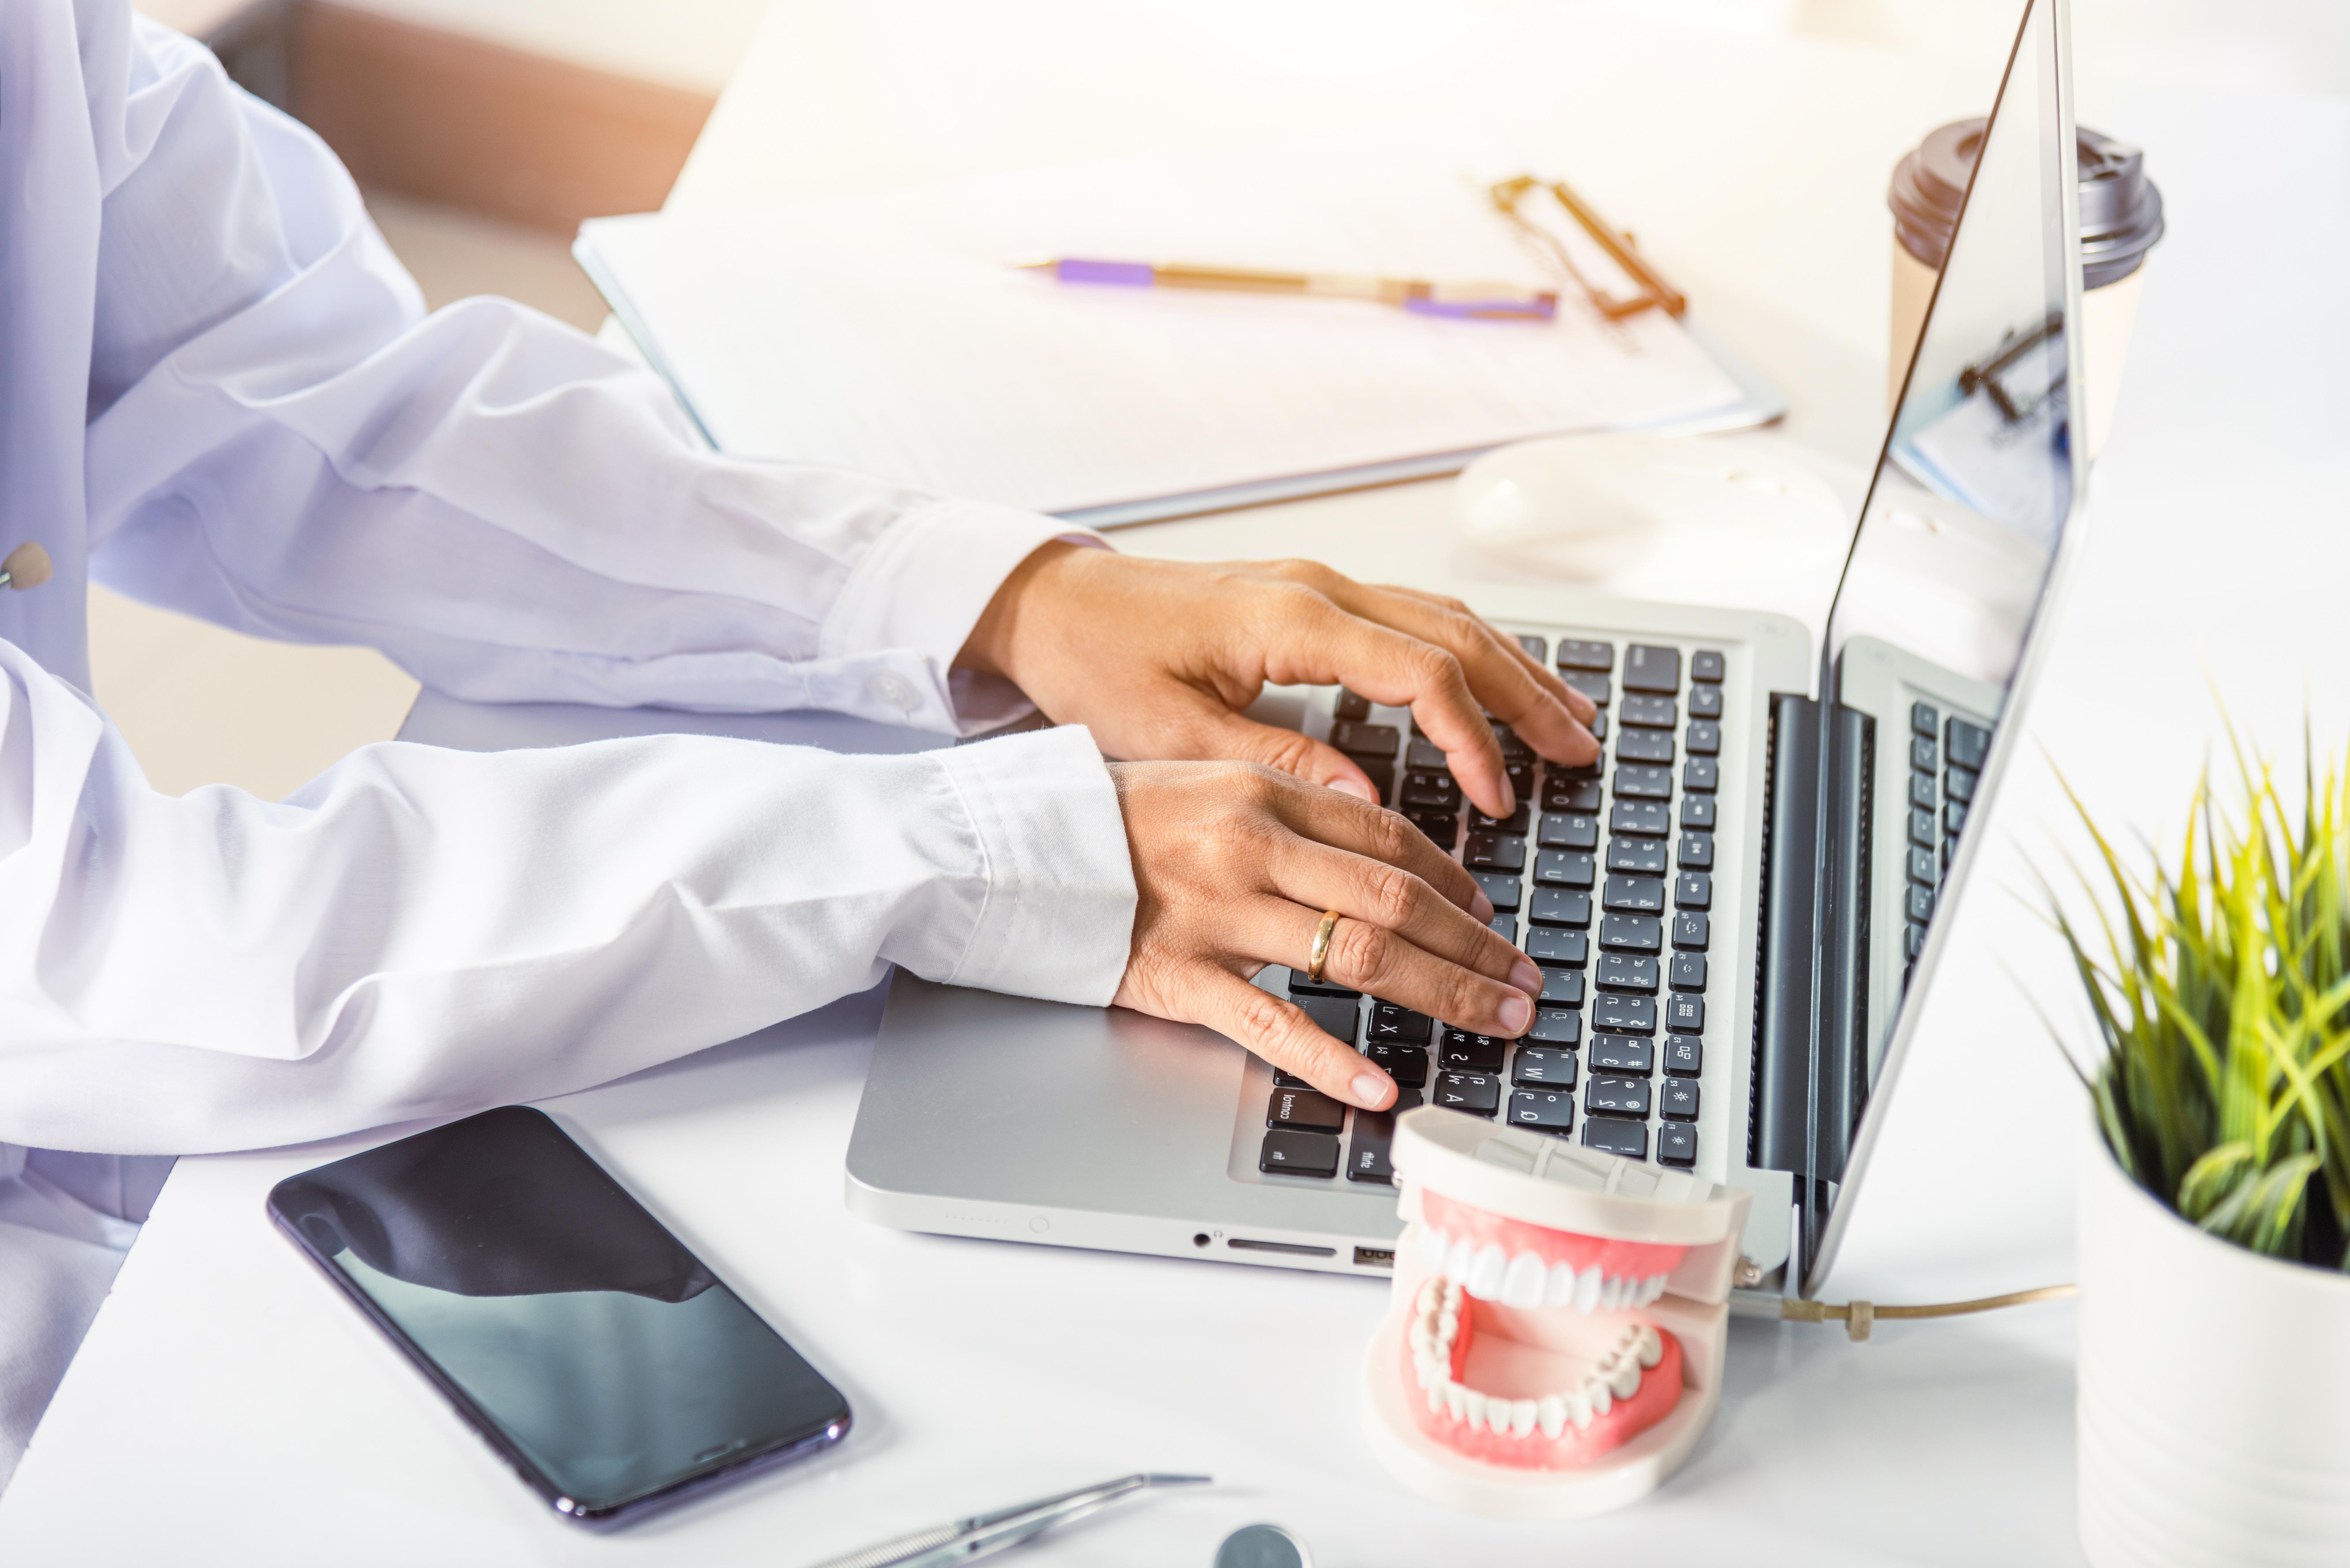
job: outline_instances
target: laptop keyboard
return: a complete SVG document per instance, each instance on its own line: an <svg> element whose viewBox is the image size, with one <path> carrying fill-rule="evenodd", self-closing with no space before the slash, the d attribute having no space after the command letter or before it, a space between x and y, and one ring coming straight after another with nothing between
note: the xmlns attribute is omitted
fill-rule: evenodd
<svg viewBox="0 0 2350 1568"><path fill-rule="evenodd" d="M1695 1165L1703 1058L1725 660L1722 651L1661 645L1521 636L1522 643L1600 706L1593 729L1605 749L1600 765L1571 770L1544 763L1504 725L1494 726L1519 804L1513 816L1497 820L1468 806L1441 752L1417 733L1373 721L1370 704L1343 689L1336 701L1330 741L1367 772L1387 800L1439 844L1455 850L1494 903L1493 928L1533 958L1545 976L1533 1027L1518 1042L1464 1033L1389 1002L1290 972L1286 992L1325 1031L1355 1044L1397 1079L1399 1099L1388 1114L1353 1113L1289 1075L1277 1073L1258 1164L1261 1171L1332 1180L1387 1183L1394 1113L1429 1102L1672 1167Z"/></svg>
<svg viewBox="0 0 2350 1568"><path fill-rule="evenodd" d="M1906 989L1922 949L1938 891L1976 794L1978 779L1991 740L1991 730L1955 714L1945 721L1935 704L1921 701L1913 703L1911 716L1908 852L1908 871L1903 940L1903 984Z"/></svg>

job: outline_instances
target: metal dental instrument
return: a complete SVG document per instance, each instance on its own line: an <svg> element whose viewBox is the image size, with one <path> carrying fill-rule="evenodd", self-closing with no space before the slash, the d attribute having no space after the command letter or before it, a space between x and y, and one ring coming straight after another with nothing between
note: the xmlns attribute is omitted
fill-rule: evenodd
<svg viewBox="0 0 2350 1568"><path fill-rule="evenodd" d="M1024 1543L1055 1525L1080 1518L1120 1499L1149 1489L1210 1483L1211 1476L1139 1473L1070 1492L905 1535L819 1564L816 1568L939 1568L967 1563Z"/></svg>

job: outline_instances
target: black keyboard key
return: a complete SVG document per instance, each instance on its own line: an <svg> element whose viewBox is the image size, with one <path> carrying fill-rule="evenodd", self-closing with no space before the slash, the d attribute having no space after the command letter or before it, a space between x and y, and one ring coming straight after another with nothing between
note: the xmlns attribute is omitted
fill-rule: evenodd
<svg viewBox="0 0 2350 1568"><path fill-rule="evenodd" d="M1675 729L1679 723L1679 705L1670 696L1631 695L1627 686L1627 695L1617 711L1620 722L1628 727Z"/></svg>
<svg viewBox="0 0 2350 1568"><path fill-rule="evenodd" d="M1462 796L1457 783L1449 774L1407 774L1399 800L1404 808L1419 808L1457 813L1462 802Z"/></svg>
<svg viewBox="0 0 2350 1568"><path fill-rule="evenodd" d="M1713 756L1719 753L1721 738L1719 722L1700 720L1691 722L1688 729L1685 738L1688 750L1692 756Z"/></svg>
<svg viewBox="0 0 2350 1568"><path fill-rule="evenodd" d="M1511 914L1496 914L1488 923L1490 929L1514 946L1519 944L1519 923L1516 917Z"/></svg>
<svg viewBox="0 0 2350 1568"><path fill-rule="evenodd" d="M1628 991L1653 994L1658 990L1659 962L1657 958L1625 952L1603 952L1595 977L1596 984L1604 989Z"/></svg>
<svg viewBox="0 0 2350 1568"><path fill-rule="evenodd" d="M1700 1073L1702 1059L1702 1043L1696 1037L1668 1033L1664 1038L1662 1049L1663 1068L1667 1073L1679 1076L1694 1078Z"/></svg>
<svg viewBox="0 0 2350 1568"><path fill-rule="evenodd" d="M1658 1162L1666 1166L1684 1168L1692 1167L1696 1161L1698 1142L1696 1128L1686 1124L1668 1123L1659 1127L1658 1142Z"/></svg>
<svg viewBox="0 0 2350 1568"><path fill-rule="evenodd" d="M1719 769L1717 761L1712 757L1692 756L1683 765L1682 784L1686 790L1694 793L1711 794L1718 788Z"/></svg>
<svg viewBox="0 0 2350 1568"><path fill-rule="evenodd" d="M1722 690L1718 684L1697 684L1690 687L1689 698L1689 711L1691 719L1718 720L1722 716Z"/></svg>
<svg viewBox="0 0 2350 1568"><path fill-rule="evenodd" d="M1978 776L1973 771L1953 766L1944 774L1944 789L1949 800L1970 804L1974 798ZM1932 802L1923 803L1930 805Z"/></svg>
<svg viewBox="0 0 2350 1568"><path fill-rule="evenodd" d="M1716 801L1709 794L1687 794L1682 801L1680 810L1680 825L1685 830L1709 832L1714 828L1716 822Z"/></svg>
<svg viewBox="0 0 2350 1568"><path fill-rule="evenodd" d="M1609 914L1601 924L1599 941L1601 948L1609 950L1655 953L1661 951L1662 931L1660 920L1655 918L1632 915Z"/></svg>
<svg viewBox="0 0 2350 1568"><path fill-rule="evenodd" d="M1445 753L1432 742L1421 738L1414 738L1406 750L1404 765L1409 770L1434 773L1448 773L1450 763Z"/></svg>
<svg viewBox="0 0 2350 1568"><path fill-rule="evenodd" d="M1524 950L1539 965L1581 969L1587 963L1588 939L1584 931L1535 927L1529 931Z"/></svg>
<svg viewBox="0 0 2350 1568"><path fill-rule="evenodd" d="M1915 734L1930 739L1938 737L1940 727L1940 717L1938 710L1929 703L1918 701L1912 704L1912 728Z"/></svg>
<svg viewBox="0 0 2350 1568"><path fill-rule="evenodd" d="M1269 1127L1315 1132L1335 1133L1342 1127L1347 1107L1343 1103L1310 1089L1276 1087L1271 1097L1267 1116Z"/></svg>
<svg viewBox="0 0 2350 1568"><path fill-rule="evenodd" d="M1909 813L1909 837L1912 844L1929 848L1933 847L1938 838L1936 819L1932 812L1912 808Z"/></svg>
<svg viewBox="0 0 2350 1568"><path fill-rule="evenodd" d="M1351 759L1363 773L1371 784L1377 799L1383 803L1394 797L1395 771L1391 761L1367 756L1356 756Z"/></svg>
<svg viewBox="0 0 2350 1568"><path fill-rule="evenodd" d="M1659 1115L1667 1120L1686 1122L1696 1121L1699 1113L1700 1087L1696 1082L1681 1078L1669 1077L1660 1083L1658 1102Z"/></svg>
<svg viewBox="0 0 2350 1568"><path fill-rule="evenodd" d="M1689 992L1676 992L1666 997L1664 1008L1664 1026L1669 1032L1691 1034L1701 1034L1705 1013L1702 995Z"/></svg>
<svg viewBox="0 0 2350 1568"><path fill-rule="evenodd" d="M1627 730L1616 742L1616 755L1619 763L1637 763L1669 765L1675 758L1675 742L1670 732L1663 731L1639 731Z"/></svg>
<svg viewBox="0 0 2350 1568"><path fill-rule="evenodd" d="M1577 776L1553 770L1548 776L1541 806L1545 813L1593 814L1598 812L1602 798L1601 783L1596 776Z"/></svg>
<svg viewBox="0 0 2350 1568"><path fill-rule="evenodd" d="M1287 989L1294 999L1310 995L1346 999L1349 1003L1362 992L1327 977L1318 981L1311 980L1305 970L1293 969L1289 972Z"/></svg>
<svg viewBox="0 0 2350 1568"><path fill-rule="evenodd" d="M1615 792L1620 802L1629 799L1663 801L1669 798L1672 790L1670 768L1659 766L1619 764L1615 773Z"/></svg>
<svg viewBox="0 0 2350 1568"><path fill-rule="evenodd" d="M1909 789L1909 803L1912 807L1931 811L1937 807L1939 802L1935 777L1931 774L1913 772L1910 775Z"/></svg>
<svg viewBox="0 0 2350 1568"><path fill-rule="evenodd" d="M1657 1004L1652 997L1639 994L1603 992L1595 995L1590 1009L1593 1029L1634 1033L1653 1033L1657 1026Z"/></svg>
<svg viewBox="0 0 2350 1568"><path fill-rule="evenodd" d="M1609 871L1648 875L1660 875L1666 872L1667 848L1661 840L1618 836L1610 841L1607 861Z"/></svg>
<svg viewBox="0 0 2350 1568"><path fill-rule="evenodd" d="M1914 963L1920 955L1926 932L1926 926L1911 923L1905 926L1903 952L1906 961Z"/></svg>
<svg viewBox="0 0 2350 1568"><path fill-rule="evenodd" d="M1589 1050L1591 1066L1595 1074L1603 1073L1648 1076L1654 1069L1654 1043L1648 1040L1619 1035L1595 1033Z"/></svg>
<svg viewBox="0 0 2350 1568"><path fill-rule="evenodd" d="M1580 1042L1582 1016L1579 1012L1551 1008L1537 1008L1533 1026L1524 1038L1528 1041L1548 1045L1573 1046Z"/></svg>
<svg viewBox="0 0 2350 1568"><path fill-rule="evenodd" d="M1260 1171L1326 1179L1335 1177L1339 1163L1340 1143L1336 1136L1285 1129L1268 1131L1261 1151Z"/></svg>
<svg viewBox="0 0 2350 1568"><path fill-rule="evenodd" d="M1517 799L1530 798L1534 787L1534 763L1530 760L1505 760L1505 774Z"/></svg>
<svg viewBox="0 0 2350 1568"><path fill-rule="evenodd" d="M1490 832L1506 835L1523 836L1528 830L1532 804L1522 797L1514 811L1507 817L1494 818L1473 807L1468 815L1471 833Z"/></svg>
<svg viewBox="0 0 2350 1568"><path fill-rule="evenodd" d="M1514 874L1523 870L1525 857L1525 844L1523 838L1511 834L1472 831L1466 840L1462 864L1471 869Z"/></svg>
<svg viewBox="0 0 2350 1568"><path fill-rule="evenodd" d="M1448 1027L1444 1032L1439 1055L1440 1067L1447 1071L1495 1072L1501 1068L1508 1043L1498 1037L1472 1033Z"/></svg>
<svg viewBox="0 0 2350 1568"><path fill-rule="evenodd" d="M1935 860L1932 853L1921 847L1912 846L1908 848L1908 872L1910 880L1929 887L1933 886L1937 878Z"/></svg>
<svg viewBox="0 0 2350 1568"><path fill-rule="evenodd" d="M1947 738L1950 760L1953 766L1979 772L1986 760L1991 732L1954 716L1949 721Z"/></svg>
<svg viewBox="0 0 2350 1568"><path fill-rule="evenodd" d="M1315 1024L1326 1033L1350 1045L1356 1042L1358 1013L1356 1002L1351 998L1303 994L1293 995L1292 999Z"/></svg>
<svg viewBox="0 0 2350 1568"><path fill-rule="evenodd" d="M1334 718L1337 721L1358 723L1368 722L1371 704L1367 699L1343 687L1338 689L1333 706Z"/></svg>
<svg viewBox="0 0 2350 1568"><path fill-rule="evenodd" d="M1669 836L1670 829L1670 814L1668 806L1660 802L1636 800L1617 802L1611 810L1609 823L1610 833L1661 837Z"/></svg>
<svg viewBox="0 0 2350 1568"><path fill-rule="evenodd" d="M1608 734L1608 722L1607 712L1604 708L1596 712L1586 727L1589 732L1596 741L1605 742Z"/></svg>
<svg viewBox="0 0 2350 1568"><path fill-rule="evenodd" d="M1277 1088L1304 1088L1310 1089L1313 1085L1306 1080L1283 1069L1275 1069L1273 1081Z"/></svg>
<svg viewBox="0 0 2350 1568"><path fill-rule="evenodd" d="M1707 985L1708 961L1703 954L1677 952L1671 957L1669 968L1669 985L1674 991L1702 992Z"/></svg>
<svg viewBox="0 0 2350 1568"><path fill-rule="evenodd" d="M1544 661L1547 655L1547 644L1544 637L1535 634L1516 634L1521 648L1538 663Z"/></svg>
<svg viewBox="0 0 2350 1568"><path fill-rule="evenodd" d="M1586 1121L1582 1140L1586 1146L1637 1160L1647 1158L1648 1129L1644 1123L1624 1121L1607 1117L1592 1117Z"/></svg>
<svg viewBox="0 0 2350 1568"><path fill-rule="evenodd" d="M1430 1093L1430 1104L1489 1118L1495 1114L1500 1103L1501 1085L1498 1076L1492 1074L1448 1071L1438 1075Z"/></svg>
<svg viewBox="0 0 2350 1568"><path fill-rule="evenodd" d="M1690 678L1693 681L1709 682L1720 682L1725 678L1726 661L1723 653L1719 650L1700 649L1691 655Z"/></svg>
<svg viewBox="0 0 2350 1568"><path fill-rule="evenodd" d="M1497 912L1513 912L1520 908L1521 886L1519 877L1512 874L1472 872L1472 877L1485 893Z"/></svg>
<svg viewBox="0 0 2350 1568"><path fill-rule="evenodd" d="M1683 834L1679 841L1678 864L1683 869L1710 870L1712 865L1713 841L1711 835L1692 832Z"/></svg>
<svg viewBox="0 0 2350 1568"><path fill-rule="evenodd" d="M1340 720L1331 726L1329 743L1337 750L1351 755L1368 755L1392 760L1402 742L1402 735L1395 726Z"/></svg>
<svg viewBox="0 0 2350 1568"><path fill-rule="evenodd" d="M1548 887L1574 887L1588 888L1595 884L1596 857L1588 852L1547 850L1538 853L1534 875L1537 883Z"/></svg>
<svg viewBox="0 0 2350 1568"><path fill-rule="evenodd" d="M1389 1002L1375 1002L1365 1038L1370 1042L1425 1046L1430 1039L1434 1023L1430 1016Z"/></svg>
<svg viewBox="0 0 2350 1568"><path fill-rule="evenodd" d="M1963 803L1952 801L1945 805L1944 815L1946 831L1952 836L1958 836L1963 829L1970 807Z"/></svg>
<svg viewBox="0 0 2350 1568"><path fill-rule="evenodd" d="M1389 1159L1395 1116L1421 1104L1421 1096L1411 1089L1399 1089L1395 1104L1388 1111L1379 1113L1357 1112L1346 1170L1350 1180L1375 1183L1391 1182L1394 1172Z"/></svg>
<svg viewBox="0 0 2350 1568"><path fill-rule="evenodd" d="M1677 649L1635 644L1627 648L1624 662L1623 679L1626 691L1670 694L1678 692L1680 683L1681 655Z"/></svg>
<svg viewBox="0 0 2350 1568"><path fill-rule="evenodd" d="M1458 813L1414 809L1407 809L1403 814L1409 821L1439 846L1449 850L1458 835L1459 820Z"/></svg>
<svg viewBox="0 0 2350 1568"><path fill-rule="evenodd" d="M1505 760L1512 761L1531 760L1534 755L1532 749L1508 724L1495 722L1491 727L1497 745Z"/></svg>
<svg viewBox="0 0 2350 1568"><path fill-rule="evenodd" d="M1645 1119L1649 1114L1651 1085L1644 1078L1601 1076L1595 1071L1586 1089L1586 1104L1589 1110Z"/></svg>
<svg viewBox="0 0 2350 1568"><path fill-rule="evenodd" d="M1710 931L1708 914L1694 912L1682 912L1676 915L1673 921L1673 946L1677 950L1702 952L1707 950Z"/></svg>
<svg viewBox="0 0 2350 1568"><path fill-rule="evenodd" d="M1388 1073L1399 1085L1415 1089L1426 1085L1429 1070L1429 1056L1425 1050L1417 1045L1375 1044L1366 1046L1364 1054L1372 1063Z"/></svg>
<svg viewBox="0 0 2350 1568"><path fill-rule="evenodd" d="M1921 924L1930 920L1934 907L1934 894L1931 888L1912 883L1906 889L1906 910L1908 920Z"/></svg>
<svg viewBox="0 0 2350 1568"><path fill-rule="evenodd" d="M1585 977L1583 971L1568 969L1544 969L1542 987L1537 1001L1542 1003L1560 1007L1578 1007L1583 1002Z"/></svg>
<svg viewBox="0 0 2350 1568"><path fill-rule="evenodd" d="M1614 661L1614 645L1602 641L1579 640L1561 639L1556 647L1557 663L1562 670L1598 670L1603 671L1612 670Z"/></svg>
<svg viewBox="0 0 2350 1568"><path fill-rule="evenodd" d="M1574 1104L1572 1093L1520 1090L1512 1095L1506 1120L1513 1125L1565 1135L1573 1129Z"/></svg>
<svg viewBox="0 0 2350 1568"><path fill-rule="evenodd" d="M1936 741L1929 737L1912 737L1910 743L1911 766L1914 770L1931 774L1939 768L1939 751Z"/></svg>
<svg viewBox="0 0 2350 1568"><path fill-rule="evenodd" d="M1590 699L1594 703L1604 707L1610 703L1612 696L1612 679L1608 674L1572 669L1560 670L1562 682Z"/></svg>
<svg viewBox="0 0 2350 1568"><path fill-rule="evenodd" d="M1603 908L1607 911L1640 914L1660 913L1665 906L1665 885L1662 878L1611 874L1606 878Z"/></svg>
<svg viewBox="0 0 2350 1568"><path fill-rule="evenodd" d="M1587 928L1591 923L1591 894L1587 891L1538 887L1534 892L1528 913L1529 919L1538 925Z"/></svg>
<svg viewBox="0 0 2350 1568"><path fill-rule="evenodd" d="M1526 1045L1520 1048L1512 1065L1512 1082L1517 1087L1572 1090L1575 1085L1578 1067L1577 1054L1573 1050L1544 1045Z"/></svg>
<svg viewBox="0 0 2350 1568"><path fill-rule="evenodd" d="M1711 873L1700 871L1683 871L1677 879L1675 887L1675 906L1680 909L1709 910L1711 903Z"/></svg>
<svg viewBox="0 0 2350 1568"><path fill-rule="evenodd" d="M1538 847L1544 849L1594 850L1597 844L1597 822L1593 816L1572 815L1545 815L1541 821L1537 839Z"/></svg>

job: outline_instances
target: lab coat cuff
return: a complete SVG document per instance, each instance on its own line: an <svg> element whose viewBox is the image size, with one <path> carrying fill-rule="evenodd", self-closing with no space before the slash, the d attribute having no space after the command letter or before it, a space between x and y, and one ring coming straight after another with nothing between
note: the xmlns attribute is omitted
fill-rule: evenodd
<svg viewBox="0 0 2350 1568"><path fill-rule="evenodd" d="M980 916L949 983L1098 1007L1111 1002L1127 966L1137 903L1136 883L1118 794L1104 760L1083 726L1067 726L954 748L941 754L981 841L988 888Z"/></svg>
<svg viewBox="0 0 2350 1568"><path fill-rule="evenodd" d="M820 651L832 659L910 651L925 666L933 689L908 709L908 722L930 728L934 712L945 715L943 729L965 736L986 732L1034 711L1024 695L1004 679L951 666L1003 578L1037 548L1056 539L1108 548L1101 535L1044 514L987 503L941 500L918 505L881 535L846 581L823 628Z"/></svg>

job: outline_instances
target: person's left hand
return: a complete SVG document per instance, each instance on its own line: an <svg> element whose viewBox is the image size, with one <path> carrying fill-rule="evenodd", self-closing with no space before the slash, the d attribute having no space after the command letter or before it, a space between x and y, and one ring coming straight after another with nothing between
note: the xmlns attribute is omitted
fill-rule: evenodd
<svg viewBox="0 0 2350 1568"><path fill-rule="evenodd" d="M1591 701L1457 600L1402 588L1365 586L1312 561L1200 565L1130 556L1061 542L1036 550L1000 587L955 662L1011 679L1054 722L1085 723L1105 753L1128 760L1237 760L1259 763L1377 802L1364 772L1330 745L1243 717L1265 684L1343 685L1375 702L1409 708L1430 740L1442 750L1468 800L1492 816L1508 816L1516 804L1485 710L1547 760L1574 767L1596 762L1599 750L1586 727L1596 711Z"/></svg>

